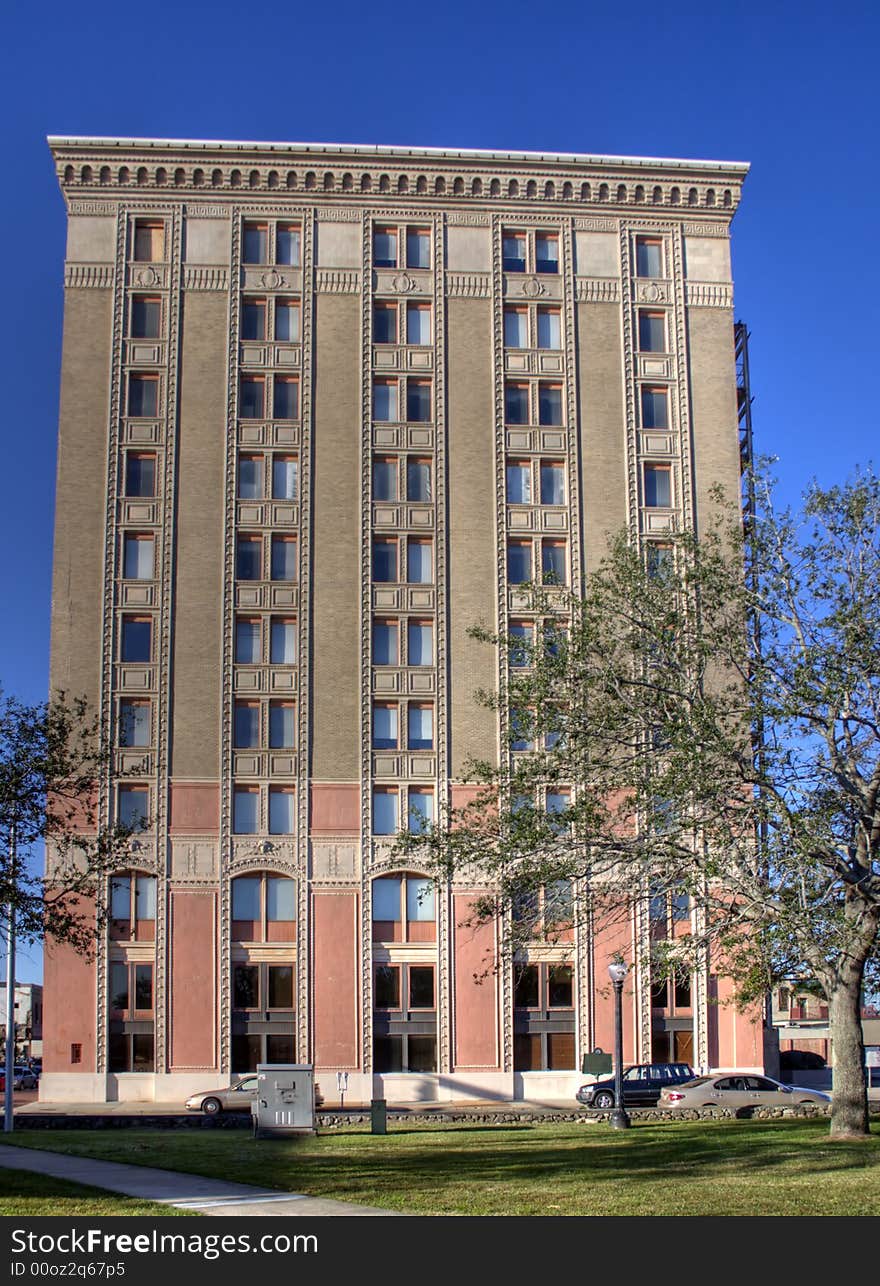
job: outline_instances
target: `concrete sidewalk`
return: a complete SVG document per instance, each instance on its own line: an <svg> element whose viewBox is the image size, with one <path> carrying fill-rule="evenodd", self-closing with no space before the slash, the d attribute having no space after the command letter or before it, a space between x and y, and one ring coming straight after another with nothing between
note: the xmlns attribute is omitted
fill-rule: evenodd
<svg viewBox="0 0 880 1286"><path fill-rule="evenodd" d="M34 1172L211 1216L245 1215L250 1216L327 1216L342 1215L365 1216L395 1216L400 1212L292 1193L285 1193L243 1184L159 1169L98 1160L27 1148L0 1145L0 1167Z"/></svg>

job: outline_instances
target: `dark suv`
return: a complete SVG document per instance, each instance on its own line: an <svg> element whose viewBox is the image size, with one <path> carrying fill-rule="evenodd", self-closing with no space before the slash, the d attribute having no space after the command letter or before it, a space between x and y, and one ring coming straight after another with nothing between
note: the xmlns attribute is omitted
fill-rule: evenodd
<svg viewBox="0 0 880 1286"><path fill-rule="evenodd" d="M626 1068L623 1075L624 1096L624 1106L652 1106L656 1104L664 1087L694 1079L695 1072L688 1063L650 1063L636 1065ZM601 1109L615 1107L614 1078L610 1077L580 1087L576 1094L577 1101L584 1106Z"/></svg>

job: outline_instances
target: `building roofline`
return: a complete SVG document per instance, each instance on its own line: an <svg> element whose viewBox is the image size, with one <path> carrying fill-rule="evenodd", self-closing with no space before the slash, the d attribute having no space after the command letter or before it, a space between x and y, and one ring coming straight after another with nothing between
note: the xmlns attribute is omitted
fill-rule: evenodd
<svg viewBox="0 0 880 1286"><path fill-rule="evenodd" d="M127 138L50 135L47 139L50 148L95 148L164 150L169 149L200 151L207 150L235 153L295 153L305 155L360 155L374 157L386 155L401 158L442 158L496 162L547 162L566 164L690 170L722 171L744 177L751 167L749 162L697 159L602 155L597 154L490 150L463 148L458 149L354 144L176 139Z"/></svg>

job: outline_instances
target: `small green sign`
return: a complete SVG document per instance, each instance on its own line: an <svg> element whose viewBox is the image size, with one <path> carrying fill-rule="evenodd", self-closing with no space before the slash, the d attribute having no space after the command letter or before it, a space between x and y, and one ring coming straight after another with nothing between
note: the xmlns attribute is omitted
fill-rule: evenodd
<svg viewBox="0 0 880 1286"><path fill-rule="evenodd" d="M612 1056L601 1051L596 1051L590 1054L584 1054L582 1062L582 1074L597 1076L610 1073L612 1069Z"/></svg>

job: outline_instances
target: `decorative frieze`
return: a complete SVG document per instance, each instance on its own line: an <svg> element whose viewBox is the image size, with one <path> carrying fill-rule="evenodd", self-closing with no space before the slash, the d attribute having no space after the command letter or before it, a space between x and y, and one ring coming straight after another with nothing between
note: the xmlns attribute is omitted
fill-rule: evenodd
<svg viewBox="0 0 880 1286"><path fill-rule="evenodd" d="M491 227L491 216L487 213L470 213L459 211L450 211L446 216L446 223L450 226L460 226Z"/></svg>
<svg viewBox="0 0 880 1286"><path fill-rule="evenodd" d="M318 269L316 274L315 287L316 293L323 294L358 294L360 290L360 273L356 270L328 269Z"/></svg>
<svg viewBox="0 0 880 1286"><path fill-rule="evenodd" d="M575 230L582 231L605 232L617 232L618 226L616 219L607 218L575 217L573 221Z"/></svg>
<svg viewBox="0 0 880 1286"><path fill-rule="evenodd" d="M226 291L229 287L229 270L225 267L214 267L193 265L185 267L183 284L185 289L201 291Z"/></svg>
<svg viewBox="0 0 880 1286"><path fill-rule="evenodd" d="M68 205L69 213L73 215L116 216L119 206L117 201L107 201L71 200Z"/></svg>
<svg viewBox="0 0 880 1286"><path fill-rule="evenodd" d="M620 283L618 278L575 278L575 297L577 302L598 303L610 303L615 304L620 302Z"/></svg>
<svg viewBox="0 0 880 1286"><path fill-rule="evenodd" d="M726 222L712 222L710 223L683 223L683 230L685 236L727 238L729 234Z"/></svg>
<svg viewBox="0 0 880 1286"><path fill-rule="evenodd" d="M688 307L704 307L733 308L733 284L729 282L717 283L712 283L689 281L686 285L686 303Z"/></svg>
<svg viewBox="0 0 880 1286"><path fill-rule="evenodd" d="M359 210L336 207L319 207L316 212L317 222L336 222L359 223L361 219L361 214Z"/></svg>
<svg viewBox="0 0 880 1286"><path fill-rule="evenodd" d="M491 275L487 273L463 273L447 272L446 277L446 295L451 298L483 298L487 299L491 297Z"/></svg>
<svg viewBox="0 0 880 1286"><path fill-rule="evenodd" d="M230 214L230 207L227 205L207 205L187 204L185 208L185 213L188 218L205 218L210 219L225 218L229 218Z"/></svg>
<svg viewBox="0 0 880 1286"><path fill-rule="evenodd" d="M64 284L65 288L94 288L105 289L112 288L114 281L114 264L95 264L69 263L65 265Z"/></svg>

